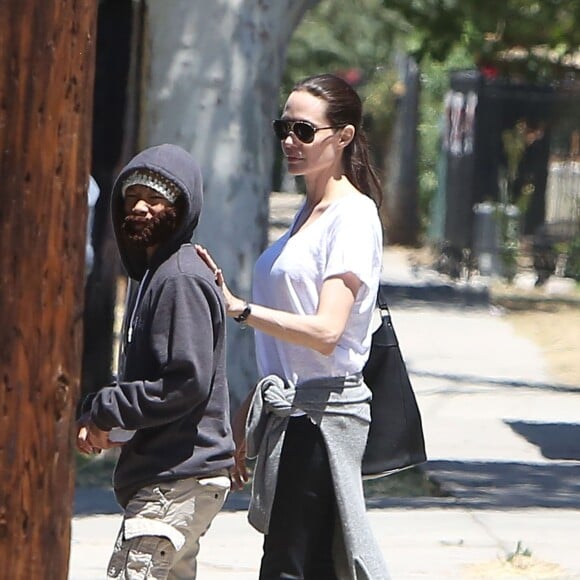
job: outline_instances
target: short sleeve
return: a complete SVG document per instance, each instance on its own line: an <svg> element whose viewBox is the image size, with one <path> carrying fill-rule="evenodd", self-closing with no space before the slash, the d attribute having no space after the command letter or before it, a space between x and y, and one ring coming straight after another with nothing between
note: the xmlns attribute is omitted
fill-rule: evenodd
<svg viewBox="0 0 580 580"><path fill-rule="evenodd" d="M368 288L374 288L377 284L380 274L382 255L382 228L376 207L370 198L360 196L360 199L346 200L338 208L332 224L328 231L326 261L323 279L351 272Z"/></svg>

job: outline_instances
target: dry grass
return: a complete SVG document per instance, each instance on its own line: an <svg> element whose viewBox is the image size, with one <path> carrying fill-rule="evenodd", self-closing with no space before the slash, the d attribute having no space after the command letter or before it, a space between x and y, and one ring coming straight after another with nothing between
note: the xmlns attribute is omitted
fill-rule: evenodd
<svg viewBox="0 0 580 580"><path fill-rule="evenodd" d="M506 318L514 327L519 334L532 340L542 349L554 378L561 383L580 388L580 308L571 306L551 305L540 308L538 305L535 309L517 310L506 310Z"/></svg>
<svg viewBox="0 0 580 580"><path fill-rule="evenodd" d="M509 560L504 558L492 562L470 565L467 568L467 577L472 579L489 580L509 580L513 579L542 580L552 580L570 578L565 570L557 564L541 561L531 556L520 556L518 555Z"/></svg>
<svg viewBox="0 0 580 580"><path fill-rule="evenodd" d="M521 541L518 541L515 551L506 556L492 561L479 564L473 564L466 567L469 578L485 580L507 579L552 580L563 579L568 577L566 571L557 564L538 560L534 557L529 549L523 546Z"/></svg>

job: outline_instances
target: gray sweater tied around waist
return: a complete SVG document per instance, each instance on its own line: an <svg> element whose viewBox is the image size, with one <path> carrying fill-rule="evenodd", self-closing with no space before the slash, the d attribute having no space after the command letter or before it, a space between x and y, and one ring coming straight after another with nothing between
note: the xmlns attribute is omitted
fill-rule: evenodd
<svg viewBox="0 0 580 580"><path fill-rule="evenodd" d="M249 523L261 532L267 535L276 487L279 462L286 429L291 415L303 411L320 429L327 447L337 506L337 526L333 543L333 555L338 580L389 580L387 568L370 526L366 511L362 484L361 467L370 421L370 406L371 392L363 381L360 373L352 376L316 379L302 383L298 388L276 375L270 375L260 380L256 387L251 403L246 424L247 457L256 460L252 483L252 495L248 515Z"/></svg>

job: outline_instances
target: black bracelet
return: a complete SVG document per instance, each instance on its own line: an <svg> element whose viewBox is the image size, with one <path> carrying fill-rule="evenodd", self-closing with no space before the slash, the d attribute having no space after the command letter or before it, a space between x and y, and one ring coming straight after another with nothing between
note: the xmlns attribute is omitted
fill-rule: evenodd
<svg viewBox="0 0 580 580"><path fill-rule="evenodd" d="M237 323L241 323L245 322L251 313L251 307L249 303L245 301L243 310L238 316L234 317L234 319Z"/></svg>

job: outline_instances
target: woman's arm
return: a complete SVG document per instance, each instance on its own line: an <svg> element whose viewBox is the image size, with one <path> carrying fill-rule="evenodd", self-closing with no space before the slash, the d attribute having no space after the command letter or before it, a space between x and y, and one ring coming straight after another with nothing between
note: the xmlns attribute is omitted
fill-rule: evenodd
<svg viewBox="0 0 580 580"><path fill-rule="evenodd" d="M344 331L359 288L361 283L354 274L347 273L339 276L332 277L324 281L321 290L317 312L312 315L301 315L273 309L251 303L251 313L246 320L246 324L276 338L302 346L311 348L327 356L331 355ZM232 310L232 316L238 316L243 310L245 305L243 301Z"/></svg>
<svg viewBox="0 0 580 580"><path fill-rule="evenodd" d="M332 353L344 331L359 289L362 283L352 272L327 278L322 285L317 312L311 315L302 315L251 304L251 313L245 321L249 326L281 340L311 348L327 356ZM207 251L200 246L196 246L198 253L213 271L216 277L216 283L223 288L228 317L240 316L246 306L247 302L233 295L225 283L223 274Z"/></svg>

